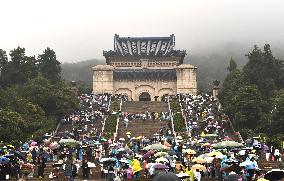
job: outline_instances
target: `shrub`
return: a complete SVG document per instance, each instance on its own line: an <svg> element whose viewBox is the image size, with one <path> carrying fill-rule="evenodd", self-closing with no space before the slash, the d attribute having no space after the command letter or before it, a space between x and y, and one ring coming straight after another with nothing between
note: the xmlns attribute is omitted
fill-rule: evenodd
<svg viewBox="0 0 284 181"><path fill-rule="evenodd" d="M184 119L181 113L176 113L175 115L174 113L173 120L174 124L174 128L176 132L185 132L186 130L186 126L184 120Z"/></svg>

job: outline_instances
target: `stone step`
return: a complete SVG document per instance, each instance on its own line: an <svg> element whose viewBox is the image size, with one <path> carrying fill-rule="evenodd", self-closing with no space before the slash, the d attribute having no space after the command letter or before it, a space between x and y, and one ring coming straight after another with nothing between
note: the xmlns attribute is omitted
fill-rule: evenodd
<svg viewBox="0 0 284 181"><path fill-rule="evenodd" d="M133 113L142 112L147 112L145 111L154 112L168 112L168 106L166 102L152 102L134 101L130 101L128 102L124 102L122 105L122 111L125 112Z"/></svg>

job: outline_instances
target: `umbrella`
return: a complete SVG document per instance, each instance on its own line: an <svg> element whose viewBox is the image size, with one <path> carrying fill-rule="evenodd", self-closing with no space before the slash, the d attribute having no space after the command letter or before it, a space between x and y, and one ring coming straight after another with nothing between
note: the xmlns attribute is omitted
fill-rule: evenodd
<svg viewBox="0 0 284 181"><path fill-rule="evenodd" d="M58 142L61 144L68 146L75 146L81 143L75 140L76 139L72 139L68 138L70 139L62 139Z"/></svg>
<svg viewBox="0 0 284 181"><path fill-rule="evenodd" d="M170 149L167 153L170 155L177 155L177 153L175 151L171 150Z"/></svg>
<svg viewBox="0 0 284 181"><path fill-rule="evenodd" d="M200 164L196 164L192 166L191 169L194 170L200 170L205 171L206 169L206 167Z"/></svg>
<svg viewBox="0 0 284 181"><path fill-rule="evenodd" d="M204 153L206 154L202 154L197 157L203 158L207 157L208 153Z"/></svg>
<svg viewBox="0 0 284 181"><path fill-rule="evenodd" d="M20 152L19 151L15 151L14 153L15 157L16 155L19 159L26 160L25 156Z"/></svg>
<svg viewBox="0 0 284 181"><path fill-rule="evenodd" d="M122 163L129 164L129 161L124 159L118 160Z"/></svg>
<svg viewBox="0 0 284 181"><path fill-rule="evenodd" d="M239 161L232 158L230 158L223 161L223 162L227 164L235 164L239 162Z"/></svg>
<svg viewBox="0 0 284 181"><path fill-rule="evenodd" d="M49 145L50 149L54 150L55 149L59 148L61 146L56 142L54 142Z"/></svg>
<svg viewBox="0 0 284 181"><path fill-rule="evenodd" d="M163 157L168 156L168 153L166 152L158 152L153 156L158 157Z"/></svg>
<svg viewBox="0 0 284 181"><path fill-rule="evenodd" d="M206 162L203 158L197 157L193 159L192 162L201 163L205 163Z"/></svg>
<svg viewBox="0 0 284 181"><path fill-rule="evenodd" d="M183 139L182 136L177 136L176 139L181 140Z"/></svg>
<svg viewBox="0 0 284 181"><path fill-rule="evenodd" d="M255 168L254 164L251 160L247 159L247 160L239 164L241 165L238 166L245 167L248 169L254 169Z"/></svg>
<svg viewBox="0 0 284 181"><path fill-rule="evenodd" d="M205 157L204 159L206 163L212 163L214 159L214 157Z"/></svg>
<svg viewBox="0 0 284 181"><path fill-rule="evenodd" d="M2 157L4 156L0 157L0 164L7 164L11 161L6 157Z"/></svg>
<svg viewBox="0 0 284 181"><path fill-rule="evenodd" d="M158 172L157 175L156 173L152 179L152 181L180 181L180 178L175 174L171 172Z"/></svg>
<svg viewBox="0 0 284 181"><path fill-rule="evenodd" d="M15 149L15 147L13 145L9 144L10 145L6 145L8 149Z"/></svg>
<svg viewBox="0 0 284 181"><path fill-rule="evenodd" d="M74 139L69 138L67 139L62 139L58 142L61 144L70 143L75 143L79 142Z"/></svg>
<svg viewBox="0 0 284 181"><path fill-rule="evenodd" d="M155 159L156 163L163 162L168 162L166 163L170 162L165 158L163 157L159 157L161 158L157 158L156 161Z"/></svg>
<svg viewBox="0 0 284 181"><path fill-rule="evenodd" d="M276 169L274 169L268 172L264 175L264 179L271 180L282 180L284 177L284 170Z"/></svg>
<svg viewBox="0 0 284 181"><path fill-rule="evenodd" d="M100 161L101 163L106 162L115 162L117 160L114 158L102 158Z"/></svg>
<svg viewBox="0 0 284 181"><path fill-rule="evenodd" d="M155 165L154 163L151 167L154 169L160 170L163 169L168 169L168 168L165 164L157 163Z"/></svg>
<svg viewBox="0 0 284 181"><path fill-rule="evenodd" d="M178 173L180 174L175 174L181 179L185 179L190 177L190 175L186 173Z"/></svg>
<svg viewBox="0 0 284 181"><path fill-rule="evenodd" d="M33 146L29 147L30 152L31 151L35 148L35 150L38 150L38 146Z"/></svg>
<svg viewBox="0 0 284 181"><path fill-rule="evenodd" d="M125 151L125 148L121 147L123 148L120 148L116 151L121 152Z"/></svg>
<svg viewBox="0 0 284 181"><path fill-rule="evenodd" d="M143 150L163 150L167 148L163 145L161 144L151 144L153 145L149 145L143 148Z"/></svg>
<svg viewBox="0 0 284 181"><path fill-rule="evenodd" d="M164 146L168 147L172 147L171 146L168 142L164 142Z"/></svg>
<svg viewBox="0 0 284 181"><path fill-rule="evenodd" d="M142 156L142 160L146 160L147 159L151 156L155 154L154 153L153 151L148 151L147 153Z"/></svg>
<svg viewBox="0 0 284 181"><path fill-rule="evenodd" d="M218 154L214 157L217 159L222 159L227 156L225 155L224 155L221 153Z"/></svg>
<svg viewBox="0 0 284 181"><path fill-rule="evenodd" d="M268 151L269 149L269 148L265 143L263 146L263 150Z"/></svg>
<svg viewBox="0 0 284 181"><path fill-rule="evenodd" d="M126 135L131 135L131 132L127 131L129 132L126 132Z"/></svg>
<svg viewBox="0 0 284 181"><path fill-rule="evenodd" d="M220 142L216 144L213 145L214 148L222 148L233 147L231 148L238 147L242 147L243 145L243 144L233 141L223 141L221 142Z"/></svg>
<svg viewBox="0 0 284 181"><path fill-rule="evenodd" d="M119 138L119 141L125 141L125 138Z"/></svg>
<svg viewBox="0 0 284 181"><path fill-rule="evenodd" d="M187 149L183 151L183 153L192 154L196 154L196 151L195 151L191 149Z"/></svg>
<svg viewBox="0 0 284 181"><path fill-rule="evenodd" d="M211 146L211 144L207 142L202 145L203 147L210 146Z"/></svg>
<svg viewBox="0 0 284 181"><path fill-rule="evenodd" d="M37 144L37 142L36 141L32 141L30 144L30 146L36 146Z"/></svg>

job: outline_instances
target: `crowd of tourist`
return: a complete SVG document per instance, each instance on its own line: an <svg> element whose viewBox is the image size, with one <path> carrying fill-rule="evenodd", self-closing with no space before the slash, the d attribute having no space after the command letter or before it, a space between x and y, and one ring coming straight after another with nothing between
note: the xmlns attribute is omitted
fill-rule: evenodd
<svg viewBox="0 0 284 181"><path fill-rule="evenodd" d="M281 162L282 150L262 143L258 138L252 138L242 143L230 131L230 123L227 117L219 112L217 99L205 94L200 95L180 94L172 96L181 105L187 128L187 134L183 135L175 134L172 125L168 125L167 132L156 131L160 133L148 138L141 136L132 138L131 133L125 133L125 137L115 139L105 138L96 127L97 121L101 121L109 112L110 100L129 100L127 96L106 94L104 95L83 95L79 96L81 110L66 116L62 120L62 125L73 124L73 129L66 132L60 136L59 140L55 141L56 136L47 134L43 136L43 142L41 143L31 140L18 147L11 145L6 145L1 148L0 167L0 180L5 180L8 174L9 178L48 177L52 179L64 177L73 180L77 178L90 179L94 174L94 168L101 168L100 177L110 180L117 180L142 178L165 181L170 180L201 180L201 178L224 180L264 180L265 174L260 168L259 162L263 160ZM168 112L148 112L133 114L124 112L119 115L129 122L138 119L158 119L162 121L173 119ZM46 168L49 163L52 164L52 170L46 175Z"/></svg>

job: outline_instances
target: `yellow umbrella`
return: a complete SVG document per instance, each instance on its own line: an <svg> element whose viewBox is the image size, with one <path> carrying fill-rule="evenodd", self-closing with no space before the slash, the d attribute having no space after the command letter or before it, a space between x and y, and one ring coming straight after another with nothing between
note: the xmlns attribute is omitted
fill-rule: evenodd
<svg viewBox="0 0 284 181"><path fill-rule="evenodd" d="M203 146L210 146L210 143L207 142L202 145Z"/></svg>
<svg viewBox="0 0 284 181"><path fill-rule="evenodd" d="M218 155L219 154L223 154L219 151L213 150L215 151L210 152L207 156L213 157L214 156Z"/></svg>
<svg viewBox="0 0 284 181"><path fill-rule="evenodd" d="M206 162L203 158L199 157L197 157L193 159L192 162L195 162L200 164L201 162L201 164Z"/></svg>
<svg viewBox="0 0 284 181"><path fill-rule="evenodd" d="M191 149L186 149L186 151L185 149L183 153L192 154L196 154L196 151L195 151Z"/></svg>
<svg viewBox="0 0 284 181"><path fill-rule="evenodd" d="M131 135L131 132L126 132L126 135Z"/></svg>
<svg viewBox="0 0 284 181"><path fill-rule="evenodd" d="M15 147L13 145L9 144L10 145L5 145L10 148L15 149Z"/></svg>
<svg viewBox="0 0 284 181"><path fill-rule="evenodd" d="M133 171L133 173L135 173L142 170L143 169L140 164L140 162L136 159L135 159L131 162L130 166L131 164Z"/></svg>
<svg viewBox="0 0 284 181"><path fill-rule="evenodd" d="M261 178L256 181L269 181L269 180L262 178Z"/></svg>
<svg viewBox="0 0 284 181"><path fill-rule="evenodd" d="M199 170L206 171L206 167L200 164L196 164L192 166L191 169L194 170Z"/></svg>

